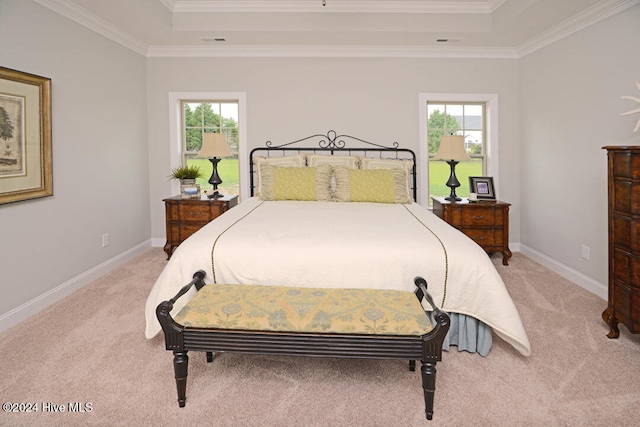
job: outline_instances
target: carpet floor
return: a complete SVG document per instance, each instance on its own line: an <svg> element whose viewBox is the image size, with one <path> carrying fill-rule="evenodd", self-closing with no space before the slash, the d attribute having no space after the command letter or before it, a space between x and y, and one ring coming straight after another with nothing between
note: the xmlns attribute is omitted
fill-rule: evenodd
<svg viewBox="0 0 640 427"><path fill-rule="evenodd" d="M607 339L608 328L600 318L606 302L520 254L516 252L507 267L501 265L501 256L493 260L519 310L532 345L532 356L524 357L494 335L494 345L487 358L451 349L438 364L437 385L433 422L426 422L419 370L410 372L405 361L348 360L223 354L207 365L204 354L190 353L186 408L178 408L170 351L165 351L162 334L151 340L144 339L144 305L146 297L167 260L161 248L153 248L20 324L0 334L0 391L2 402L25 403L20 409L37 408L37 412L0 412L0 426L111 426L182 425L240 426L469 426L473 425L528 426L640 426L640 335L632 335L623 325L619 340Z"/></svg>

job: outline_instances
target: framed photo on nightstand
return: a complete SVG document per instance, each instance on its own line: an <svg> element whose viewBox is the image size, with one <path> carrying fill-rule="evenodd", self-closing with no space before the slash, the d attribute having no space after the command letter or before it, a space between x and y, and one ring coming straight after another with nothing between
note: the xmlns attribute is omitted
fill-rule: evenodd
<svg viewBox="0 0 640 427"><path fill-rule="evenodd" d="M469 177L470 193L477 193L477 200L496 200L494 185L493 181L493 177Z"/></svg>

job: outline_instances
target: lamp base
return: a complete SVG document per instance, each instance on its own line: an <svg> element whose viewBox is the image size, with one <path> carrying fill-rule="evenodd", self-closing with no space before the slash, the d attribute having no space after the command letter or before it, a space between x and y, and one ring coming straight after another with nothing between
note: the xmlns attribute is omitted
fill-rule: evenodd
<svg viewBox="0 0 640 427"><path fill-rule="evenodd" d="M221 159L216 157L208 159L211 161L213 169L212 174L208 182L213 185L213 193L209 194L207 198L214 199L220 198L224 196L218 191L218 185L222 183L222 181L219 175L217 170L217 166Z"/></svg>
<svg viewBox="0 0 640 427"><path fill-rule="evenodd" d="M445 197L445 201L446 200L453 202L462 200L461 198L457 197L456 192L456 188L460 186L460 183L457 178L455 172L455 166L460 162L453 160L447 161L450 167L450 176L448 180L445 185L451 189L449 197Z"/></svg>

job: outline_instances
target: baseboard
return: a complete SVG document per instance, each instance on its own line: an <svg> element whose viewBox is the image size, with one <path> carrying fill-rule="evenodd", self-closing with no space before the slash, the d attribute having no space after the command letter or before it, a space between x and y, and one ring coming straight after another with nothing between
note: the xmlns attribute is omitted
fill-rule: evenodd
<svg viewBox="0 0 640 427"><path fill-rule="evenodd" d="M608 289L607 285L601 283L565 265L558 262L539 252L524 245L520 244L519 246L520 252L535 261L588 291L600 297L606 301L608 298Z"/></svg>
<svg viewBox="0 0 640 427"><path fill-rule="evenodd" d="M154 247L164 247L164 246L166 242L166 238L152 238L151 241L151 246Z"/></svg>
<svg viewBox="0 0 640 427"><path fill-rule="evenodd" d="M0 332L4 331L16 325L41 311L50 305L66 297L100 277L142 253L151 247L151 241L148 240L120 254L52 289L45 293L0 316Z"/></svg>

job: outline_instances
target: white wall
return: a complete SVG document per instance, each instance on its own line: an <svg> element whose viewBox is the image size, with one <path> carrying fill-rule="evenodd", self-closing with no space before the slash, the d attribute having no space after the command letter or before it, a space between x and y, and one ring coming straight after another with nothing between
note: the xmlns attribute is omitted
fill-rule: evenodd
<svg viewBox="0 0 640 427"><path fill-rule="evenodd" d="M53 197L0 205L0 320L12 311L59 287L71 288L102 265L150 239L149 212L149 183L146 108L146 69L145 58L31 1L17 0L1 0L0 5L0 66L52 78L52 109ZM109 232L111 245L102 249L101 235Z"/></svg>
<svg viewBox="0 0 640 427"><path fill-rule="evenodd" d="M633 109L634 103L619 98L624 95L640 96L634 82L640 81L640 6L636 6L521 59L519 64L521 151L521 244L536 257L561 264L576 273L575 280L595 281L594 285L606 286L608 273L607 254L607 206L606 151L601 148L606 145L640 145L640 134L632 132L637 117L621 117L620 113ZM590 261L581 258L581 248L583 244L590 248Z"/></svg>
<svg viewBox="0 0 640 427"><path fill-rule="evenodd" d="M220 91L245 92L247 103L247 133L249 149L262 145L265 141L286 142L315 133L326 133L329 129L379 143L399 142L401 146L419 150L419 94L430 92L465 93L494 93L499 96L501 181L497 183L500 197L513 203L511 223L511 241L519 242L519 168L517 86L517 61L510 60L316 58L149 58L148 63L148 90L151 184L151 213L152 235L162 240L165 234L165 222L162 198L172 195L167 177L170 170L169 149L168 92Z"/></svg>

